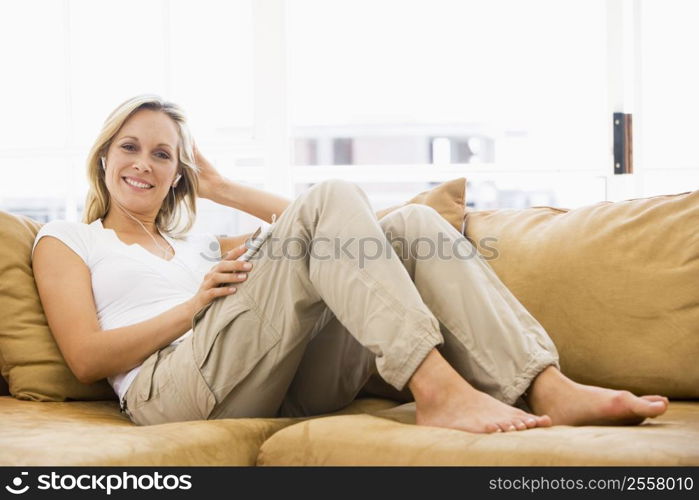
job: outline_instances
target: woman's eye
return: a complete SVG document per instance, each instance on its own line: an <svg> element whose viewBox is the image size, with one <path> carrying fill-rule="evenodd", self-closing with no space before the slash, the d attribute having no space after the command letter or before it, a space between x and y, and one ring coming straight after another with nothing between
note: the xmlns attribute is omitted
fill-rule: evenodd
<svg viewBox="0 0 699 500"><path fill-rule="evenodd" d="M130 144L125 144L121 146L124 150L129 151L133 151L136 149L134 145ZM169 154L168 154L164 152L158 152L157 155L160 158L164 160L169 160L170 158Z"/></svg>

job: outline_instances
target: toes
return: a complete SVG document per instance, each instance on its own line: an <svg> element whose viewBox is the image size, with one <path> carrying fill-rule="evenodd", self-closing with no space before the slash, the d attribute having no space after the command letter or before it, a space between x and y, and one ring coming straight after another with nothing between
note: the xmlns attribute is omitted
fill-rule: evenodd
<svg viewBox="0 0 699 500"><path fill-rule="evenodd" d="M527 427L528 428L532 428L537 426L537 421L536 417L530 416L527 417L523 419L523 420Z"/></svg>
<svg viewBox="0 0 699 500"><path fill-rule="evenodd" d="M667 409L667 404L663 401L649 402L649 409L646 415L647 416L652 418L660 415L664 413Z"/></svg>
<svg viewBox="0 0 699 500"><path fill-rule="evenodd" d="M520 431L525 430L529 427L527 425L523 420L517 419L519 420L514 420L512 423L515 425L516 429Z"/></svg>
<svg viewBox="0 0 699 500"><path fill-rule="evenodd" d="M539 426L550 426L551 422L549 416L540 417L529 415L524 415L524 416L507 421L500 421L496 423L491 423L486 425L486 432L490 433L497 432L510 432L527 430L527 429Z"/></svg>
<svg viewBox="0 0 699 500"><path fill-rule="evenodd" d="M548 427L552 426L552 421L549 415L542 415L537 417L536 418L538 427Z"/></svg>
<svg viewBox="0 0 699 500"><path fill-rule="evenodd" d="M502 431L498 425L494 423L488 423L490 424L486 424L485 429L486 433L497 433L502 432Z"/></svg>
<svg viewBox="0 0 699 500"><path fill-rule="evenodd" d="M644 417L655 417L665 412L667 408L667 403L662 399L654 400L647 397L634 397L630 403L630 409L637 415Z"/></svg>
<svg viewBox="0 0 699 500"><path fill-rule="evenodd" d="M669 403L669 401L667 397L656 395L645 395L647 396L642 396L641 398L651 402L664 402L667 406Z"/></svg>
<svg viewBox="0 0 699 500"><path fill-rule="evenodd" d="M507 421L503 421L497 423L498 426L502 432L510 432L515 430L517 429L513 426L511 422Z"/></svg>

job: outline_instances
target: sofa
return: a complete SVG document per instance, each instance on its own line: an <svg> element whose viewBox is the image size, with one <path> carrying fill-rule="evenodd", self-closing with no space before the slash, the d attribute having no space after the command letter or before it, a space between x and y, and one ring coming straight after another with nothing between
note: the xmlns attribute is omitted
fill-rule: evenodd
<svg viewBox="0 0 699 500"><path fill-rule="evenodd" d="M480 211L465 210L466 179L455 179L406 201L431 206L469 239L512 292L549 332L560 353L562 371L575 380L647 394L664 394L672 399L667 414L634 427L564 426L486 435L415 425L415 406L407 400L400 400L371 381L351 405L331 414L302 418L229 419L185 422L137 427L120 411L116 398L105 380L89 385L78 382L66 366L49 330L31 274L30 248L40 224L28 218L0 211L0 464L30 466L91 465L185 466L468 465L699 465L699 231L699 191L611 203L604 202L571 210L552 207Z"/></svg>

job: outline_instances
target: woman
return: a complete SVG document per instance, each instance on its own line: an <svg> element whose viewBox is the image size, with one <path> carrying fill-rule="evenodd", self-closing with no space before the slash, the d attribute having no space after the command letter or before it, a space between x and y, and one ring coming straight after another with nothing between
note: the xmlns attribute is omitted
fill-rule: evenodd
<svg viewBox="0 0 699 500"><path fill-rule="evenodd" d="M85 384L107 377L130 418L138 424L236 417L301 416L333 411L350 403L375 373L386 383L382 391L415 398L417 424L483 432L510 431L561 424L636 424L665 412L668 402L663 396L645 396L577 384L560 373L555 347L541 326L521 305L480 258L458 258L474 248L431 208L410 204L377 221L363 192L353 184L337 180L316 184L291 204L283 198L224 179L194 147L181 109L154 96L138 96L120 105L108 118L88 157L89 190L83 223L56 221L46 224L36 237L33 261L35 277L51 330L72 372ZM197 196L249 213L267 221L279 216L272 235L251 263L238 262L246 235L235 238L186 235L195 218ZM446 254L426 259L387 244L387 235L409 244L447 238ZM212 249L218 245L223 259L211 266ZM370 259L365 254L367 241L380 246Z"/></svg>

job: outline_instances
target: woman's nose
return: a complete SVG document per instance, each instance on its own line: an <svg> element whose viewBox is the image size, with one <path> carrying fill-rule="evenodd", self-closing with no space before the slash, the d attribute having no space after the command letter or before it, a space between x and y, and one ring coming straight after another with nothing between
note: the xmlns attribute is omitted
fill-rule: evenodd
<svg viewBox="0 0 699 500"><path fill-rule="evenodd" d="M135 160L134 162L134 166L137 170L144 171L151 171L151 168L146 161L140 160Z"/></svg>

